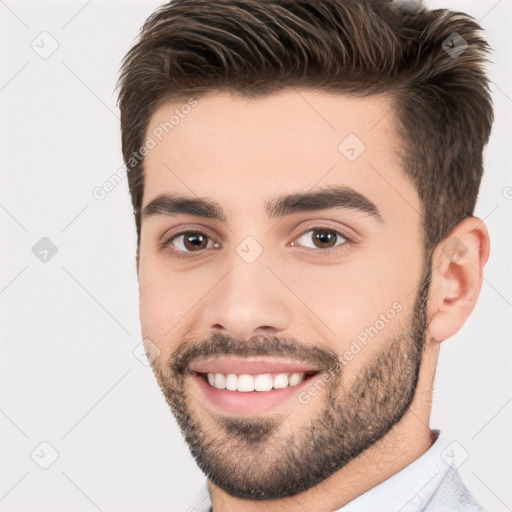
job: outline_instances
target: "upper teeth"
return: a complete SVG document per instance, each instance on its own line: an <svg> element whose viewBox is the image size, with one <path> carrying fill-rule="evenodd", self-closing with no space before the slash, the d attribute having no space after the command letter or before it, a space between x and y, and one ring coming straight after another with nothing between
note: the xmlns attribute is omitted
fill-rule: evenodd
<svg viewBox="0 0 512 512"><path fill-rule="evenodd" d="M260 374L256 375L244 374L236 375L238 374L207 373L207 379L209 384L218 389L236 390L241 392L262 391L267 391L273 389L279 389L296 385L303 381L305 377L305 373L293 372L295 373L281 373L274 376L270 374Z"/></svg>

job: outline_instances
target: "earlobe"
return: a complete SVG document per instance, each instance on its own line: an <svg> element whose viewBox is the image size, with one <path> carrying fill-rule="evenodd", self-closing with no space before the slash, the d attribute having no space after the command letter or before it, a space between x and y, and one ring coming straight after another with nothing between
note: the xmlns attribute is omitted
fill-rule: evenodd
<svg viewBox="0 0 512 512"><path fill-rule="evenodd" d="M433 340L442 341L456 334L464 324L475 307L482 285L484 267L489 257L490 243L488 232L485 223L477 217L469 217L457 225L435 250L433 256L432 282L429 305L431 318L429 326L429 332Z"/></svg>

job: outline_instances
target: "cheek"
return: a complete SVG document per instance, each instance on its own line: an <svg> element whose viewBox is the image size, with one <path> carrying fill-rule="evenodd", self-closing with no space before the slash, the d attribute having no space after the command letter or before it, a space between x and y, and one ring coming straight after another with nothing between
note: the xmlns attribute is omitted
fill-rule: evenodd
<svg viewBox="0 0 512 512"><path fill-rule="evenodd" d="M325 324L342 348L367 327L374 324L380 314L388 310L399 297L400 293L392 287L393 283L386 282L383 278L387 272L372 271L365 267L360 269L360 264L335 267L319 272L312 272L309 277L315 281L316 286L301 287L298 295L303 297L304 303L309 305L313 311ZM304 276L304 271L300 274Z"/></svg>
<svg viewBox="0 0 512 512"><path fill-rule="evenodd" d="M309 320L300 319L303 323L308 322L306 329L315 331L325 337L335 352L342 355L356 344L366 348L365 354L357 359L363 362L404 327L407 321L406 312L411 310L414 300L420 269L416 259L397 261L397 255L392 252L380 253L376 251L367 251L347 260L341 264L322 267L318 266L298 269L289 273L288 282L294 283L293 290L308 308L300 308ZM297 280L295 276L300 275L301 279Z"/></svg>
<svg viewBox="0 0 512 512"><path fill-rule="evenodd" d="M148 338L159 348L163 362L167 361L172 354L188 336L194 336L203 335L208 332L205 328L203 312L211 299L209 294L227 269L198 264L195 268L190 266L185 270L180 270L173 268L162 259L151 255L141 258L139 270L139 315L143 336Z"/></svg>
<svg viewBox="0 0 512 512"><path fill-rule="evenodd" d="M185 317L190 306L186 297L190 297L185 286L181 286L182 276L176 275L168 275L160 269L142 264L139 268L139 315L143 338L149 338L159 349L165 361L175 348L179 342L173 342L177 337L181 320Z"/></svg>

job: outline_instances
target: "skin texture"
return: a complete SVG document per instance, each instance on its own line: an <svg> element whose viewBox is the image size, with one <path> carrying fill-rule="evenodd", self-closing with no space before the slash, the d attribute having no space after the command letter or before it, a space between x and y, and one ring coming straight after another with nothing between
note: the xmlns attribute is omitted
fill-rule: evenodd
<svg viewBox="0 0 512 512"><path fill-rule="evenodd" d="M225 93L209 93L146 155L143 208L161 193L175 193L216 200L224 209L229 223L181 214L177 216L159 215L143 218L138 263L140 314L143 336L159 349L159 356L152 361L152 369L197 461L209 479L214 511L335 510L390 477L424 453L433 444L429 423L433 382L440 342L456 333L474 308L482 283L482 273L489 254L489 238L484 222L473 216L462 221L436 248L430 264L424 260L421 202L413 185L404 172L400 157L401 145L389 97L356 98L305 90L290 90L255 100L240 99ZM339 372L305 404L293 399L269 411L257 414L227 415L205 400L187 369L190 363L212 355L292 357L295 348L305 360L325 368L338 359L344 361ZM379 208L383 223L362 212L340 208L294 213L281 219L267 218L263 205L275 196L316 190L331 184L348 186L365 195ZM349 362L344 355L358 335L395 304L401 309ZM319 226L352 238L352 244L341 237L330 254L323 252L311 229ZM351 133L357 135L367 148L355 161L349 161L337 147ZM198 250L181 236L165 248L159 244L183 229L200 230L209 243ZM254 238L264 251L250 264L235 250L248 235ZM150 119L148 134L171 116L180 103L162 105ZM178 258L172 249L186 253L187 258Z"/></svg>

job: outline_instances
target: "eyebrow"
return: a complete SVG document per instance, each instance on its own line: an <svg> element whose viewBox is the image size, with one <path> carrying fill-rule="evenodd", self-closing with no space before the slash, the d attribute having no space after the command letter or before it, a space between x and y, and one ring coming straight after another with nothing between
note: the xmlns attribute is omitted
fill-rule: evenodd
<svg viewBox="0 0 512 512"><path fill-rule="evenodd" d="M266 215L271 218L281 218L299 212L338 208L356 211L367 214L382 223L383 219L376 205L364 195L347 186L327 186L317 191L278 196L269 200L265 206ZM221 205L217 202L207 198L197 198L171 193L159 195L144 207L142 211L142 219L158 215L166 215L173 216L181 214L189 214L195 216L215 220L227 224L228 219Z"/></svg>

